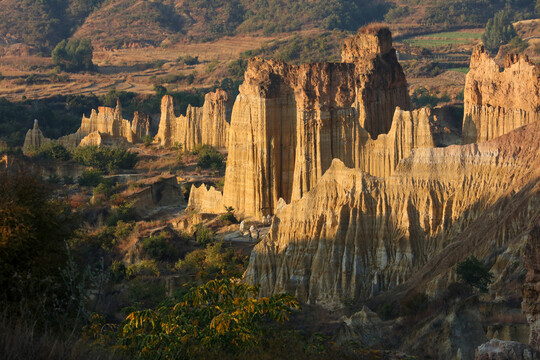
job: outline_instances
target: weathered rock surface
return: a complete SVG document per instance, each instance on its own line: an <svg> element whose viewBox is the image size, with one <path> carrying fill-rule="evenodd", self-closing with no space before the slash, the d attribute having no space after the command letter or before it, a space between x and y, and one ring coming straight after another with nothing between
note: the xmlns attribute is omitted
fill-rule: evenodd
<svg viewBox="0 0 540 360"><path fill-rule="evenodd" d="M161 105L161 116L158 133L156 137L157 141L163 146L171 146L177 143L182 144L184 150L191 150L198 144L205 144L213 146L217 148L226 148L228 139L230 118L231 111L227 93L223 90L217 89L214 93L208 93L205 97L205 101L203 107L196 107L188 106L187 112L185 116L176 117L174 111L173 100L171 96L167 95L163 97Z"/></svg>
<svg viewBox="0 0 540 360"><path fill-rule="evenodd" d="M413 277L416 291L434 291L438 286L444 288L448 283L449 269L472 253L481 258L506 247L540 212L540 159L538 155L540 140L540 121L489 142L464 146L417 149L399 164L393 175L387 178L376 178L358 169L347 168L341 160L334 160L330 169L324 174L315 187L301 198L284 207L276 213L269 236L254 248L245 277L248 282L261 284L261 294L289 292L310 303L320 303L330 307L339 306L343 299L368 297L395 287Z"/></svg>
<svg viewBox="0 0 540 360"><path fill-rule="evenodd" d="M463 124L463 144L485 141L504 134L518 127L540 120L540 65L536 65L529 61L527 57L522 55L508 55L505 61L505 67L502 71L491 56L484 50L483 46L477 46L473 52L470 63L470 70L467 75L464 93L465 109Z"/></svg>
<svg viewBox="0 0 540 360"><path fill-rule="evenodd" d="M535 349L540 350L540 219L538 219L532 230L528 235L527 243L524 254L525 258L525 265L528 271L526 277L523 289L523 297L522 308L526 315L530 328L530 334L529 343Z"/></svg>
<svg viewBox="0 0 540 360"><path fill-rule="evenodd" d="M225 212L225 207L223 204L222 193L216 190L213 186L207 189L205 184L201 184L198 188L194 185L191 187L187 210L188 211L192 210L201 213L217 214Z"/></svg>
<svg viewBox="0 0 540 360"><path fill-rule="evenodd" d="M367 348L380 347L386 348L388 344L388 334L390 330L388 326L384 324L377 314L372 311L368 308L364 306L361 311L354 314L350 317L344 317L339 320L343 322L338 330L336 338L338 343L345 343L352 340Z"/></svg>
<svg viewBox="0 0 540 360"><path fill-rule="evenodd" d="M477 348L475 355L475 360L535 360L540 359L540 352L525 344L512 341L502 341L497 339L493 339L488 342L483 344Z"/></svg>
<svg viewBox="0 0 540 360"><path fill-rule="evenodd" d="M122 118L122 107L118 100L116 108L103 107L99 107L98 111L92 110L90 118L83 115L80 128L75 133L67 135L55 140L66 147L72 147L94 145L98 146L103 145L116 145L123 142L128 143L137 143L144 135L149 135L150 127L149 117L143 114L135 113L133 122ZM35 120L34 128L28 131L24 142L23 149L29 149L33 147L38 147L51 140L44 137Z"/></svg>
<svg viewBox="0 0 540 360"><path fill-rule="evenodd" d="M273 213L281 197L287 202L299 198L314 186L335 158L341 159L347 166L354 167L369 163L372 169L378 167L368 157L365 146L371 139L390 131L395 108L409 109L409 101L406 80L392 47L390 32L385 28L377 28L371 31L360 31L356 36L345 43L342 55L344 63L319 63L298 65L290 65L280 61L256 58L250 60L232 114L224 195L224 203L242 214L259 218L264 215Z"/></svg>
<svg viewBox="0 0 540 360"><path fill-rule="evenodd" d="M134 190L124 195L127 201L133 203L137 213L142 217L147 217L152 214L161 207L165 207L169 206L174 207L180 207L185 206L185 201L179 184L177 178L173 175L162 175L151 178L147 178L137 184L140 186Z"/></svg>
<svg viewBox="0 0 540 360"><path fill-rule="evenodd" d="M23 146L23 152L26 152L30 150L38 148L43 145L51 141L51 140L45 137L39 127L37 118L36 120L35 118L33 128L29 130L26 134L25 139Z"/></svg>

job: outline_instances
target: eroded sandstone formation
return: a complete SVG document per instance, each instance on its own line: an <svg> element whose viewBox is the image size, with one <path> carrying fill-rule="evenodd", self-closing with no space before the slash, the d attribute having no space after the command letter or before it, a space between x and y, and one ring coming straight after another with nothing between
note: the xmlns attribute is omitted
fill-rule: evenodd
<svg viewBox="0 0 540 360"><path fill-rule="evenodd" d="M505 68L501 69L495 61L485 50L483 46L477 46L473 51L470 63L470 70L467 75L464 93L465 109L463 124L463 143L467 144L488 140L504 134L518 127L540 120L540 65L536 65L529 61L525 55L508 55L505 60Z"/></svg>
<svg viewBox="0 0 540 360"><path fill-rule="evenodd" d="M33 149L36 149L45 144L51 141L51 140L45 137L39 127L37 118L36 120L35 118L33 128L29 130L26 134L24 143L23 148L23 152L27 152Z"/></svg>
<svg viewBox="0 0 540 360"><path fill-rule="evenodd" d="M416 149L409 157L401 161L393 175L387 178L376 178L358 169L350 169L341 161L336 159L314 188L301 198L277 211L269 236L254 248L245 277L248 282L260 284L263 295L285 292L293 293L303 301L324 304L329 307L340 306L341 300L353 298L366 298L404 283L414 274L422 290L430 289L426 282L452 267L471 253L485 256L518 236L523 226L539 215L540 209L533 204L540 202L540 158L537 153L540 140L540 121L489 142L464 146ZM450 251L449 256L437 257L443 249ZM509 205L507 198L511 194L517 206ZM464 248L456 253L457 243ZM430 267L424 266L431 258Z"/></svg>
<svg viewBox="0 0 540 360"><path fill-rule="evenodd" d="M97 111L93 109L89 118L83 115L80 128L75 133L67 135L55 140L66 147L70 147L94 145L98 146L105 145L117 145L122 142L131 143L137 143L144 135L149 135L150 127L149 117L143 114L135 113L133 122L122 118L122 107L118 100L116 108L103 107L99 107ZM23 149L29 149L33 147L38 147L51 140L44 137L37 125L37 121L35 121L33 129L29 130L26 136Z"/></svg>
<svg viewBox="0 0 540 360"><path fill-rule="evenodd" d="M222 193L216 190L213 186L208 188L202 183L198 188L193 184L190 191L190 195L187 208L187 211L195 211L199 213L219 214L225 212L225 207L223 203Z"/></svg>
<svg viewBox="0 0 540 360"><path fill-rule="evenodd" d="M395 108L409 109L409 102L406 80L392 47L390 31L386 28L376 27L362 30L343 45L343 63L320 63L297 65L290 65L281 61L256 58L250 60L232 114L224 195L224 203L244 215L259 217L273 212L280 198L288 202L299 198L314 186L335 158L341 159L348 167L359 167L369 162L366 153L366 143L390 131Z"/></svg>
<svg viewBox="0 0 540 360"><path fill-rule="evenodd" d="M174 114L173 98L167 95L162 98L161 109L161 116L159 128L156 140L163 146L172 146L177 143L182 145L184 150L191 150L198 144L205 144L213 146L217 148L227 148L230 118L230 107L227 93L222 90L218 89L214 92L206 94L204 103L202 107L196 107L188 106L187 113L178 117Z"/></svg>

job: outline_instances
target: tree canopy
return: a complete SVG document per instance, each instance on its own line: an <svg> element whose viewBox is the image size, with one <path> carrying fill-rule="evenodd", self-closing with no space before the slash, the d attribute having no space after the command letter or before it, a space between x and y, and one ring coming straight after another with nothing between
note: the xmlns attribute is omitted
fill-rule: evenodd
<svg viewBox="0 0 540 360"><path fill-rule="evenodd" d="M94 65L92 61L93 53L93 48L90 39L69 39L69 41L63 40L55 47L51 54L53 59L54 63L64 70L73 72L85 70L94 70Z"/></svg>
<svg viewBox="0 0 540 360"><path fill-rule="evenodd" d="M484 33L482 36L482 40L485 46L489 51L494 52L498 51L499 47L510 42L513 38L517 36L517 33L510 20L509 12L502 10L497 12L493 18L488 20Z"/></svg>

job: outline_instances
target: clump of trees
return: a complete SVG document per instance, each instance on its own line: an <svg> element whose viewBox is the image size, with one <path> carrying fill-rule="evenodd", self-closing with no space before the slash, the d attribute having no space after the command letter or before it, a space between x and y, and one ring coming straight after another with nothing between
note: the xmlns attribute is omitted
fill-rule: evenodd
<svg viewBox="0 0 540 360"><path fill-rule="evenodd" d="M90 39L70 39L68 40L63 40L56 46L52 52L52 58L55 64L63 70L71 72L83 71L85 70L90 71L94 70L95 67L92 61L93 53L93 48Z"/></svg>
<svg viewBox="0 0 540 360"><path fill-rule="evenodd" d="M510 42L514 38L518 36L516 31L511 22L509 14L506 10L498 11L493 18L488 20L484 33L482 36L482 40L485 46L489 51L494 52L498 51L499 47Z"/></svg>

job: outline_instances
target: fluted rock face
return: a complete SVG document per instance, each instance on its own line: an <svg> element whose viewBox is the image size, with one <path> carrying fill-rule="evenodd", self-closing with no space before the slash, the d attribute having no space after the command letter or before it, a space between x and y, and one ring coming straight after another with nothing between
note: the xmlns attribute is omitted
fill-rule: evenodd
<svg viewBox="0 0 540 360"><path fill-rule="evenodd" d="M528 271L523 289L523 299L522 308L526 315L530 326L530 337L529 341L531 346L540 351L540 218L538 218L534 227L528 236L527 243L524 254L525 258L525 264Z"/></svg>
<svg viewBox="0 0 540 360"><path fill-rule="evenodd" d="M527 197L528 205L523 209L526 222L539 211L532 205L538 201L540 166L538 147L540 140L540 122L508 135L502 140L472 145L417 149L399 164L393 175L385 179L373 177L360 170L347 168L342 161L336 159L314 188L301 198L277 211L269 236L254 248L245 277L250 283L261 284L261 293L265 295L282 292L291 292L304 301L323 304L330 307L338 306L343 299L368 297L405 282L411 275L448 246L492 205L526 186L533 186L535 192ZM516 234L515 226L506 220L496 225L504 226L492 242L481 245L491 247L502 244Z"/></svg>
<svg viewBox="0 0 540 360"><path fill-rule="evenodd" d="M463 124L463 144L485 141L504 134L518 127L540 120L540 66L529 61L526 56L511 55L506 57L504 70L500 69L493 58L484 50L483 46L477 46L473 52L470 63L470 70L467 75L464 93L465 109Z"/></svg>
<svg viewBox="0 0 540 360"><path fill-rule="evenodd" d="M161 105L161 116L157 139L162 146L171 146L177 143L181 144L185 150L191 150L198 144L205 144L213 146L217 148L227 148L230 118L230 108L227 93L219 89L214 92L206 95L203 107L195 107L189 106L185 116L176 117L174 111L173 101L172 97L167 95L163 97Z"/></svg>
<svg viewBox="0 0 540 360"><path fill-rule="evenodd" d="M103 107L99 107L98 111L92 110L91 114L88 118L83 115L80 128L74 133L58 138L56 141L66 147L72 147L94 145L98 146L103 145L115 145L123 142L132 143L138 142L141 137L149 134L150 123L148 115L137 113L136 111L133 122L122 118L122 110L120 102L118 100L116 108ZM23 149L28 149L32 147L38 147L51 140L44 137L37 125L37 119L33 128L27 132Z"/></svg>
<svg viewBox="0 0 540 360"><path fill-rule="evenodd" d="M131 124L131 128L132 132L136 137L139 140L146 136L150 136L150 117L146 114L135 111L133 120Z"/></svg>
<svg viewBox="0 0 540 360"><path fill-rule="evenodd" d="M51 141L51 140L45 137L40 129L39 130L38 120L34 120L34 124L32 129L28 130L26 134L25 139L23 146L23 151L26 152L30 150L38 148L43 145Z"/></svg>
<svg viewBox="0 0 540 360"><path fill-rule="evenodd" d="M245 215L259 217L273 212L280 197L287 202L299 198L316 184L318 180L329 167L333 158L340 158L348 167L361 166L368 161L364 151L367 142L390 130L394 111L397 106L407 109L409 105L406 80L392 48L389 30L378 30L373 33L360 33L344 45L343 57L347 62L290 65L280 61L256 58L249 61L244 80L233 108L224 194L224 203Z"/></svg>

